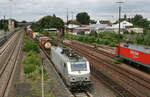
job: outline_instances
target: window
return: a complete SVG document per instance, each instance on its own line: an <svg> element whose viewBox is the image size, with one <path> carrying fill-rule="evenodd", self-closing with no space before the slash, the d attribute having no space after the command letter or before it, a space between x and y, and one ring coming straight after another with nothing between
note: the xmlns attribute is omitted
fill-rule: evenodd
<svg viewBox="0 0 150 97"><path fill-rule="evenodd" d="M71 62L71 70L74 71L87 71L87 67L86 62Z"/></svg>

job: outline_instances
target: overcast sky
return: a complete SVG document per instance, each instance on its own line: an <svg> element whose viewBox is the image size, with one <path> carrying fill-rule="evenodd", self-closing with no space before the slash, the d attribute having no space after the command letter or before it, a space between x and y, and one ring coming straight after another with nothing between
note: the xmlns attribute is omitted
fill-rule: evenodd
<svg viewBox="0 0 150 97"><path fill-rule="evenodd" d="M4 15L8 18L14 18L18 20L22 20L35 21L46 15L51 15L55 14L60 17L64 20L66 21L66 17L67 9L68 7L69 13L69 19L72 19L72 11L73 13L73 18L75 19L76 14L80 12L88 12L91 17L91 19L100 20L116 20L118 17L118 5L115 3L120 0L117 0L0 0L0 17L1 19ZM127 13L127 17L132 17L136 14L142 14L144 17L149 19L150 21L150 0L122 0L120 1L124 1L124 3L122 6L122 15Z"/></svg>

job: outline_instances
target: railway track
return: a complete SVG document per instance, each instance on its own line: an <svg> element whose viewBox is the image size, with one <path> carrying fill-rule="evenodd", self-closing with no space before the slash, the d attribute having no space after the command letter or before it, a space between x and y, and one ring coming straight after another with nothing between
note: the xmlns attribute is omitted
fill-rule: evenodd
<svg viewBox="0 0 150 97"><path fill-rule="evenodd" d="M71 45L65 45L68 46L76 51L83 56L87 57L90 61L92 64L102 64L105 65L105 68L109 68L108 70L111 70L111 74L113 71L119 72L117 74L118 76L118 74L126 76L126 77L127 78L123 77L127 80L129 76L130 82L131 82L133 83L129 86L132 86L132 90L133 89L133 85L131 85L136 83L136 86L138 83L138 87L140 84L142 87L141 89L137 88L139 89L135 89L135 88L134 86L134 91L131 91L130 92L125 89L121 91L120 90L120 93L115 92L118 93L116 94L128 95L127 96L125 96L126 97L130 97L131 96L128 96L129 95L133 95L131 97L132 97L137 97L133 94L135 93L139 94L138 95L142 94L140 95L143 95L143 97L149 97L148 91L146 93L141 90L144 86L145 91L146 90L149 90L150 87L148 86L150 85L149 82L146 81L146 83L143 79L142 77L142 79L138 79L135 75L132 74L132 76L130 73L124 74L127 73L121 70L117 70L116 67L112 66L114 65L110 66L110 65L112 65L105 60L101 60L103 59L95 55L85 51L87 51L87 50L82 48L81 50L81 45L77 47L77 44L76 46L74 45L75 46ZM119 87L121 88L119 85L114 87L117 87L113 89L115 90L113 91L117 91L119 92L117 89ZM98 68L98 65L96 65L96 66L93 71L95 71L95 68ZM122 94L122 91L126 91L125 94ZM123 95L119 97L125 97ZM97 71L96 73L100 72L101 71ZM101 65L101 68L104 68L104 66L102 67ZM100 70L104 71L103 69ZM126 84L129 83L128 81ZM109 72L107 70L105 71ZM140 92L138 93L137 92L137 91ZM110 83L112 82L111 80ZM109 76L111 76L110 74ZM124 82L123 84L125 84ZM131 88L129 89L131 90ZM98 63L95 63L96 62ZM122 73L123 72L125 73ZM136 92L135 91L136 90Z"/></svg>
<svg viewBox="0 0 150 97"><path fill-rule="evenodd" d="M116 56L114 54L103 51L105 50L96 49L90 46L85 45L81 43L72 42L72 44L80 45L84 46L84 47L94 51L98 53L102 54L113 59L116 59ZM107 50L108 49L103 47L103 49ZM102 46L98 46L101 47L102 49Z"/></svg>
<svg viewBox="0 0 150 97"><path fill-rule="evenodd" d="M0 75L1 75L6 66L5 64L8 64L8 61L11 57L15 49L16 45L13 45L17 43L17 37L19 37L19 35L20 31L16 33L9 41L4 47L0 49L0 67L1 65L0 71Z"/></svg>
<svg viewBox="0 0 150 97"><path fill-rule="evenodd" d="M9 47L10 47L12 43L13 45L14 40L16 40L15 37L16 39L18 34L16 34L14 35L13 33L12 37L9 38L5 44L1 47L0 48L0 55ZM19 30L18 32L20 32Z"/></svg>
<svg viewBox="0 0 150 97"><path fill-rule="evenodd" d="M5 34L0 35L3 37L0 37L0 46L1 48L4 44L4 43L8 42L6 41L9 40L12 35L17 31L20 29L18 28L14 30L9 32L5 32L7 33Z"/></svg>
<svg viewBox="0 0 150 97"><path fill-rule="evenodd" d="M0 76L0 97L10 97L8 96L9 94L10 89L12 82L12 81L15 75L14 74L16 70L17 65L19 60L19 56L22 48L21 48L22 46L21 45L23 41L23 39L22 41L24 35L25 34L21 33L17 36L20 37L15 41L13 45L14 45L14 48L9 49L7 50L12 50L12 54L11 52L10 56L7 61L5 65L4 63L4 67L1 71Z"/></svg>
<svg viewBox="0 0 150 97"><path fill-rule="evenodd" d="M77 93L73 93L73 96L76 97L93 97L89 92L83 91L85 92Z"/></svg>
<svg viewBox="0 0 150 97"><path fill-rule="evenodd" d="M141 81L138 82L141 83L141 81L143 81L144 80L146 83L148 83L147 85L149 86L148 88L150 89L150 86L149 83L150 83L150 79L147 79L147 78L143 79L143 76L139 76L139 75L137 75L124 68L121 67L120 66L118 66L111 63L109 60L106 59L106 60L103 57L100 57L100 55L96 55L91 53L92 56L96 57L96 59L100 59L101 61L104 61L102 63L104 63L105 65L108 65L109 64L111 68L113 68L114 70L117 70L119 72L120 71L120 73L123 72L122 74L126 75L126 76L133 75L130 77L131 79L137 79L138 78L138 79L141 79ZM91 48L85 47L86 49L92 50L92 51L97 52L95 49L90 49ZM109 57L109 53L105 53L105 54L103 54L105 56L107 54L107 56ZM98 53L102 54L102 52L105 52L105 51L98 52ZM80 47L80 45L75 45L76 47ZM89 53L89 52L88 52ZM115 56L114 56L115 57ZM123 72L124 71L124 72ZM146 85L145 85L146 86Z"/></svg>

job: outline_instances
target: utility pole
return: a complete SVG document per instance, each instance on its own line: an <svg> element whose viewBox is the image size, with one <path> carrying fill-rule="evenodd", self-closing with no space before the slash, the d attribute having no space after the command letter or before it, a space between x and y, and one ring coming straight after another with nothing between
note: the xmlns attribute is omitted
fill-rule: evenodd
<svg viewBox="0 0 150 97"><path fill-rule="evenodd" d="M72 12L72 33L73 31L73 10Z"/></svg>
<svg viewBox="0 0 150 97"><path fill-rule="evenodd" d="M44 61L43 63L44 59L43 57L42 60L42 97L44 97L44 76L43 69Z"/></svg>
<svg viewBox="0 0 150 97"><path fill-rule="evenodd" d="M121 28L120 30L121 24L120 25L121 20L120 22L121 18L121 4L125 3L123 2L117 2L115 3L119 4L119 25L118 38L118 57L120 57L120 38Z"/></svg>
<svg viewBox="0 0 150 97"><path fill-rule="evenodd" d="M6 27L7 27L5 24L5 15L4 17L3 26L4 32L6 31ZM6 34L7 33L5 33L5 34Z"/></svg>
<svg viewBox="0 0 150 97"><path fill-rule="evenodd" d="M68 7L67 9L67 26L68 24Z"/></svg>
<svg viewBox="0 0 150 97"><path fill-rule="evenodd" d="M68 33L68 7L67 9L67 19L66 30L67 35Z"/></svg>

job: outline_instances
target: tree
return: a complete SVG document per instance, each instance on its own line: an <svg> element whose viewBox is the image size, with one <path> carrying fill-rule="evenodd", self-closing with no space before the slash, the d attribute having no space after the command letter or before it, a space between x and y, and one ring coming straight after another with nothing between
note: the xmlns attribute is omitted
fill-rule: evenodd
<svg viewBox="0 0 150 97"><path fill-rule="evenodd" d="M97 22L94 20L90 20L91 25L92 24L96 24Z"/></svg>
<svg viewBox="0 0 150 97"><path fill-rule="evenodd" d="M79 23L75 20L70 20L66 23L69 24L77 24Z"/></svg>
<svg viewBox="0 0 150 97"><path fill-rule="evenodd" d="M89 13L83 12L79 13L78 13L76 17L76 20L81 24L89 24L90 22L90 16L87 14Z"/></svg>
<svg viewBox="0 0 150 97"><path fill-rule="evenodd" d="M150 46L150 32L149 32L145 35L144 40L145 45L146 45Z"/></svg>
<svg viewBox="0 0 150 97"><path fill-rule="evenodd" d="M0 19L0 29L3 30L7 31L8 29L8 20L6 20L2 19L1 21Z"/></svg>
<svg viewBox="0 0 150 97"><path fill-rule="evenodd" d="M147 19L143 18L143 16L141 15L135 15L133 18L129 19L129 22L133 23L135 27L136 26L137 27L148 28L150 23Z"/></svg>
<svg viewBox="0 0 150 97"><path fill-rule="evenodd" d="M24 19L22 22L23 23L27 23Z"/></svg>
<svg viewBox="0 0 150 97"><path fill-rule="evenodd" d="M38 21L32 25L32 29L35 31L42 31L43 29L56 28L62 28L64 25L64 23L62 19L58 17L57 18L54 14L53 16L46 16L42 18Z"/></svg>
<svg viewBox="0 0 150 97"><path fill-rule="evenodd" d="M124 15L124 19L126 20L127 19L127 15L125 13Z"/></svg>

